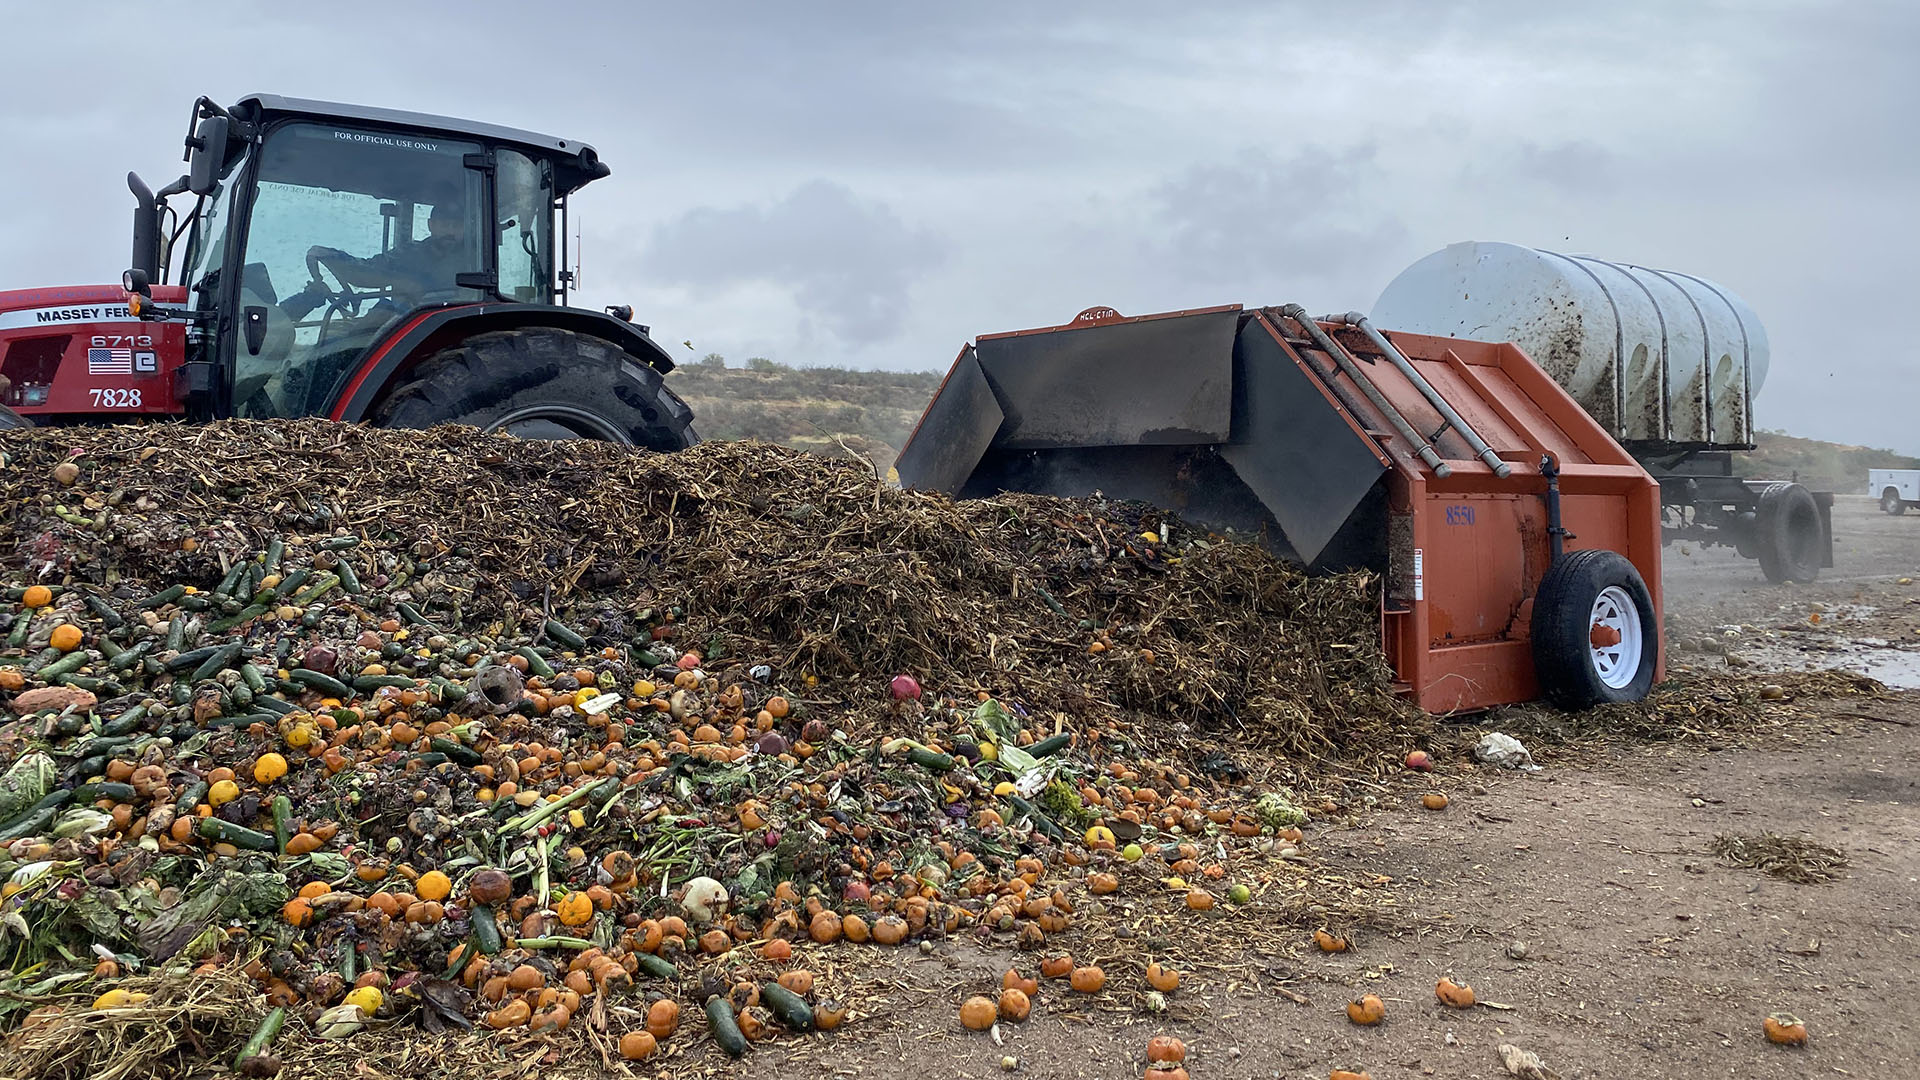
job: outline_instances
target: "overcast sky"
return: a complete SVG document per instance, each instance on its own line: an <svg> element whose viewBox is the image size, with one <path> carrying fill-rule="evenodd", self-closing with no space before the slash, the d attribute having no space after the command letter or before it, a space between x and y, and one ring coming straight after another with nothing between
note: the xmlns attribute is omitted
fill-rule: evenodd
<svg viewBox="0 0 1920 1080"><path fill-rule="evenodd" d="M1734 289L1759 312L1773 343L1772 371L1756 405L1761 426L1920 453L1920 349L1907 322L1920 281L1920 5L1913 2L1615 0L1611 2L1065 3L868 4L420 3L50 5L0 0L10 45L0 82L0 288L114 280L129 258L128 168L157 186L176 175L190 101L263 91L467 116L593 142L615 171L574 201L585 234L583 303L626 302L680 353L885 368L942 368L974 334L1057 323L1096 303L1135 313L1229 302L1301 302L1313 310L1364 308L1411 261L1456 240L1503 240L1695 273Z"/></svg>

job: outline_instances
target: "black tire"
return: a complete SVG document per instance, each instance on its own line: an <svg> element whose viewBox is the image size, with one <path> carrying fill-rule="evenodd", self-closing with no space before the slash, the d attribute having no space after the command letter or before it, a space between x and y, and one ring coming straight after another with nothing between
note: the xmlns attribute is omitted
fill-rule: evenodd
<svg viewBox="0 0 1920 1080"><path fill-rule="evenodd" d="M1884 512L1893 516L1900 516L1904 514L1907 508L1905 502L1896 488L1888 487L1881 496L1881 507Z"/></svg>
<svg viewBox="0 0 1920 1080"><path fill-rule="evenodd" d="M423 361L372 413L375 426L418 429L453 422L538 439L595 438L658 451L681 450L698 442L691 409L665 385L661 374L611 343L588 335L547 326L478 334Z"/></svg>
<svg viewBox="0 0 1920 1080"><path fill-rule="evenodd" d="M1606 550L1582 550L1564 554L1545 572L1535 596L1531 624L1531 648L1542 698L1561 709L1582 710L1600 703L1641 701L1650 691L1659 661L1660 628L1648 588L1634 565L1620 554ZM1629 649L1594 645L1596 608L1605 593L1611 610L1621 613L1621 646L1637 639L1639 656L1634 657ZM1611 670L1603 670L1602 654L1615 658Z"/></svg>
<svg viewBox="0 0 1920 1080"><path fill-rule="evenodd" d="M1755 518L1756 548L1761 568L1768 581L1777 584L1786 582L1809 583L1816 581L1822 559L1822 526L1818 507L1811 493L1799 484L1782 482L1769 485L1761 493Z"/></svg>

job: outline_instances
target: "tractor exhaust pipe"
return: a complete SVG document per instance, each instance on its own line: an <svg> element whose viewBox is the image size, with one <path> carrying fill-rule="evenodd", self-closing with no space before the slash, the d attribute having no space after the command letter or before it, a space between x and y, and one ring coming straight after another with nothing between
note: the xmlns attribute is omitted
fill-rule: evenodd
<svg viewBox="0 0 1920 1080"><path fill-rule="evenodd" d="M1359 312L1349 312L1344 314L1324 316L1324 321L1351 326L1360 330L1416 388L1454 430L1458 431L1474 452L1499 478L1507 478L1511 473L1511 465L1500 459L1498 455L1409 362L1405 356Z"/></svg>
<svg viewBox="0 0 1920 1080"><path fill-rule="evenodd" d="M1299 304L1289 304L1279 308L1279 314L1296 322L1316 344L1388 420L1421 460L1432 469L1436 477L1445 478L1451 475L1451 468L1440 459L1430 442L1414 431L1402 413L1389 402L1357 366L1344 349L1335 342Z"/></svg>
<svg viewBox="0 0 1920 1080"><path fill-rule="evenodd" d="M159 281L159 229L156 198L146 183L134 171L127 174L127 184L136 201L134 217L130 268L144 272L149 281Z"/></svg>

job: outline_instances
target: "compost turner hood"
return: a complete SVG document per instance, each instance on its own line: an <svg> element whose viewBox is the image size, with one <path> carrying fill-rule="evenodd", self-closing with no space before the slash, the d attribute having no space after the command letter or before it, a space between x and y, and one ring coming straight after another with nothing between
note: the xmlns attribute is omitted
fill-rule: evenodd
<svg viewBox="0 0 1920 1080"><path fill-rule="evenodd" d="M1642 696L1659 671L1659 496L1644 469L1515 346L1382 332L1357 313L1312 318L1296 305L1248 310L1237 305L1126 318L1109 308L1088 309L1063 326L981 336L963 350L895 463L903 486L973 498L1008 491L1140 500L1167 508L1197 526L1259 543L1313 571L1369 568L1383 575L1383 640L1405 692L1431 711L1478 708L1546 695L1574 705ZM1535 657L1539 637L1576 657ZM1615 591L1585 580L1603 562Z"/></svg>

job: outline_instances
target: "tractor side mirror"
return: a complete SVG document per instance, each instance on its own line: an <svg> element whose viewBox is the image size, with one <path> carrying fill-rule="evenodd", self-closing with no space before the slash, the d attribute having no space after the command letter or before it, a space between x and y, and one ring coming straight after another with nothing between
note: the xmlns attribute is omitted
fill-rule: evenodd
<svg viewBox="0 0 1920 1080"><path fill-rule="evenodd" d="M264 345L267 332L267 309L263 306L249 306L243 309L244 335L249 355L259 355Z"/></svg>
<svg viewBox="0 0 1920 1080"><path fill-rule="evenodd" d="M188 159L189 167L188 190L197 195L206 196L215 192L226 153L230 121L225 115L211 115L201 121L195 135L187 140L189 150Z"/></svg>

